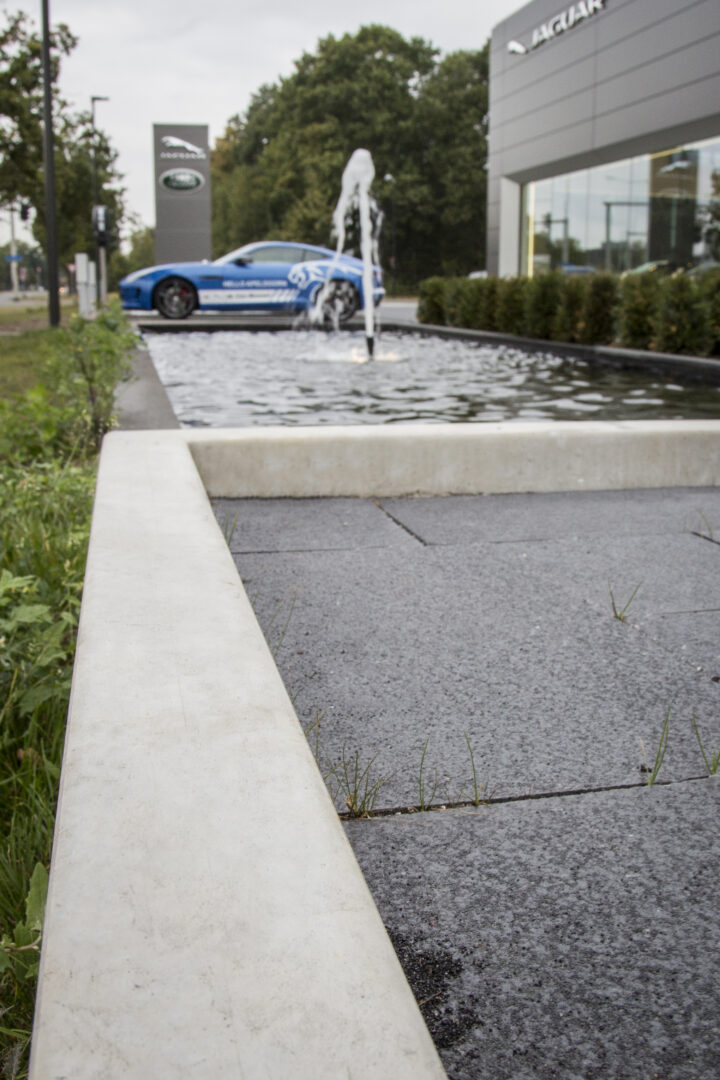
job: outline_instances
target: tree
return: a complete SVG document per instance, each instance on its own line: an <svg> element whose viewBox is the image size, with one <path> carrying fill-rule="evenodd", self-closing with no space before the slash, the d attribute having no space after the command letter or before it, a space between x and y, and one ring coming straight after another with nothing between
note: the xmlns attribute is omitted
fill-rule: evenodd
<svg viewBox="0 0 720 1080"><path fill-rule="evenodd" d="M245 116L233 116L213 153L213 240L216 255L254 239L289 238L328 245L331 239L331 216L339 194L341 174L353 150L363 146L371 151L376 168L375 194L386 216L384 254L386 263L397 252L400 278L409 283L440 270L462 273L483 265L487 94L487 48L475 53L455 53L439 63L437 49L420 38L405 39L393 29L368 25L353 35L321 39L314 54L305 54L296 62L294 74L275 85L265 85L254 95Z"/></svg>
<svg viewBox="0 0 720 1080"><path fill-rule="evenodd" d="M134 271L153 265L155 261L154 246L154 229L141 224L138 219L132 218L133 227L130 237L130 247L126 254L117 249L110 258L108 275L110 289L115 289L121 278Z"/></svg>
<svg viewBox="0 0 720 1080"><path fill-rule="evenodd" d="M43 248L45 243L45 209L43 155L43 76L40 38L27 14L6 15L7 23L0 33L0 202L26 201L34 208L33 235ZM113 222L119 225L123 214L122 192L115 166L117 156L102 131L91 132L89 113L72 114L56 90L61 58L72 51L77 41L66 25L60 23L50 34L53 104L58 254L61 262L69 262L77 251L92 250L93 242L91 220L93 151L95 158L99 185Z"/></svg>

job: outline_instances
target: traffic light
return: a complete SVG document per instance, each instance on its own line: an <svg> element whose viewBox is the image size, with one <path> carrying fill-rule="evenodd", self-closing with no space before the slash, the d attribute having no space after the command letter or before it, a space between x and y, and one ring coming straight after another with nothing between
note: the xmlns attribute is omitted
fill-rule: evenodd
<svg viewBox="0 0 720 1080"><path fill-rule="evenodd" d="M20 218L22 221L26 221L29 219L30 207L29 203L21 202L20 205Z"/></svg>
<svg viewBox="0 0 720 1080"><path fill-rule="evenodd" d="M95 238L98 245L102 247L107 247L109 224L108 218L109 216L106 207L98 205L93 207L92 216L92 221Z"/></svg>

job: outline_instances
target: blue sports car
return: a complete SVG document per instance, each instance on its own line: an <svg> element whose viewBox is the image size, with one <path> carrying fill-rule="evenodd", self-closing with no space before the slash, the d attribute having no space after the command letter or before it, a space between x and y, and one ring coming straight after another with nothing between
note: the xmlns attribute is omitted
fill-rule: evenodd
<svg viewBox="0 0 720 1080"><path fill-rule="evenodd" d="M247 244L212 262L207 261L165 264L134 271L120 282L121 303L125 309L156 310L166 318L183 319L194 311L225 310L256 312L299 313L312 309L322 285L329 281L323 307L327 314L336 316L342 324L364 306L362 260L320 247L276 241ZM373 266L373 302L376 307L385 294L381 267Z"/></svg>

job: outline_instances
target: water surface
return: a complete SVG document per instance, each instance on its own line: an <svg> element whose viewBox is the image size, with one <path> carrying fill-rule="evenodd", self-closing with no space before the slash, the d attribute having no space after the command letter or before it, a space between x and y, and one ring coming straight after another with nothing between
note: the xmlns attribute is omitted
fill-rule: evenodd
<svg viewBox="0 0 720 1080"><path fill-rule="evenodd" d="M670 377L611 369L546 353L526 353L516 347L481 344L464 340L386 332L377 339L375 360L368 362L362 332L328 335L320 331L262 332L232 331L194 332L148 335L149 350L182 426L238 427L262 425L302 425L407 422L469 422L535 420L699 419L720 417L720 386L680 385Z"/></svg>

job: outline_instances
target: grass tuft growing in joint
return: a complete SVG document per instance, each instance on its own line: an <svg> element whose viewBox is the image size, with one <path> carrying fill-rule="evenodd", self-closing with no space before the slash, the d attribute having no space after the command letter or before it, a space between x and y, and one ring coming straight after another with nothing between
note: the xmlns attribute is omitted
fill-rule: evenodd
<svg viewBox="0 0 720 1080"><path fill-rule="evenodd" d="M609 587L609 591L612 605L613 617L620 622L626 622L627 618L626 613L642 584L641 581L633 590L629 598L622 608L618 608L615 599L612 587Z"/></svg>
<svg viewBox="0 0 720 1080"><path fill-rule="evenodd" d="M702 742L696 719L695 713L692 714L692 723L696 737L706 768L709 775L713 776L717 775L720 764L720 750L713 749L709 758Z"/></svg>
<svg viewBox="0 0 720 1080"><path fill-rule="evenodd" d="M667 747L670 715L670 707L667 708L665 718L653 766L651 769L648 765L643 742L640 740L645 765L646 781L648 786L652 786L656 781L660 770L664 761Z"/></svg>

